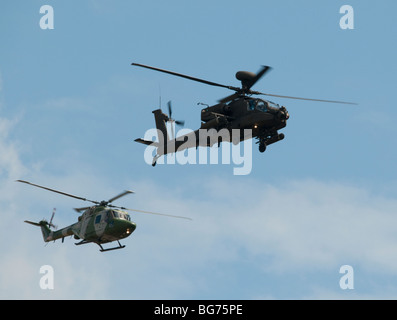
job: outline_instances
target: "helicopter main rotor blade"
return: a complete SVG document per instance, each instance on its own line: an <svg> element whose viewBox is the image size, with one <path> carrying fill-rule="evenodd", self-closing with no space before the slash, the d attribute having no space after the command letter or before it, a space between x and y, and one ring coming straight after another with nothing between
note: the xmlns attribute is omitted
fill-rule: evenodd
<svg viewBox="0 0 397 320"><path fill-rule="evenodd" d="M296 97L280 95L271 94L254 91L251 91L250 94L256 94L270 96L284 98L301 100L312 101L324 102L331 103L345 104L354 105L358 105L357 103L351 102L340 101L332 100L316 99L308 98Z"/></svg>
<svg viewBox="0 0 397 320"><path fill-rule="evenodd" d="M226 103L233 100L237 98L241 95L241 94L237 92L233 94L218 100L219 103Z"/></svg>
<svg viewBox="0 0 397 320"><path fill-rule="evenodd" d="M170 217L177 218L185 219L189 220L193 220L192 219L188 217L175 215L171 215L159 213L147 211L140 210L127 208L121 207L120 207L121 209L135 212L142 213L158 215Z"/></svg>
<svg viewBox="0 0 397 320"><path fill-rule="evenodd" d="M132 63L131 65L137 66L157 71L165 73L184 78L198 82L200 82L208 85L221 87L236 91L240 90L240 88L225 85L209 81L203 79L197 78L182 74L171 71L166 70L153 67L136 63Z"/></svg>
<svg viewBox="0 0 397 320"><path fill-rule="evenodd" d="M40 188L53 192L57 193L70 197L81 200L86 201L93 202L91 203L99 204L99 202L91 200L81 197L70 194L53 189L35 184L32 183L27 181L21 180L17 180L15 181L27 184Z"/></svg>
<svg viewBox="0 0 397 320"><path fill-rule="evenodd" d="M266 66L262 66L262 68L255 76L251 78L251 77L247 78L246 74L248 73L244 71L240 71L236 73L236 78L242 82L242 89L239 90L235 92L235 93L223 98L218 100L219 103L226 103L235 99L239 97L243 94L251 94L255 93L255 91L251 91L250 89L257 81L263 77L265 73L266 73L273 68Z"/></svg>
<svg viewBox="0 0 397 320"><path fill-rule="evenodd" d="M252 79L247 87L247 89L250 89L258 80L262 78L264 74L271 70L272 68L268 66L262 66L262 69L256 74L255 78Z"/></svg>
<svg viewBox="0 0 397 320"><path fill-rule="evenodd" d="M117 199L118 199L128 194L133 193L134 193L134 191L128 190L125 191L114 197L108 200L107 202L110 203Z"/></svg>

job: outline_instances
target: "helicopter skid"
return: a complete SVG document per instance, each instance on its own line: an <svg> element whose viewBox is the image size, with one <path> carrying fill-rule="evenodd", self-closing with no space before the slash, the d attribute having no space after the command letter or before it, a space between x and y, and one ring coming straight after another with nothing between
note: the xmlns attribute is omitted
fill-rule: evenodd
<svg viewBox="0 0 397 320"><path fill-rule="evenodd" d="M119 241L117 241L119 245L118 247L109 248L107 249L103 249L103 247L98 243L97 243L100 247L100 249L101 247L100 252L103 252L115 250L125 248L125 245L121 245Z"/></svg>
<svg viewBox="0 0 397 320"><path fill-rule="evenodd" d="M103 252L115 250L125 248L125 245L121 245L119 241L117 239L119 246L111 248L104 249L100 243L93 241L82 240L74 245L81 245L91 243L96 243L100 248L100 252Z"/></svg>

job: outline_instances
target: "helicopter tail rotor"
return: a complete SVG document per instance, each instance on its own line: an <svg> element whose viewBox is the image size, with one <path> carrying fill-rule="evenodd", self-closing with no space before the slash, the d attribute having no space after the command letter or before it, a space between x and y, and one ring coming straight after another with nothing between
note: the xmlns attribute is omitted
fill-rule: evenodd
<svg viewBox="0 0 397 320"><path fill-rule="evenodd" d="M58 228L56 224L55 226L52 222L56 211L56 207L55 209L54 207L51 218L48 224L49 227L51 228L51 227L55 229L56 230Z"/></svg>
<svg viewBox="0 0 397 320"><path fill-rule="evenodd" d="M26 220L24 222L32 225L40 227L44 227L44 228L49 230L52 228L56 229L55 230L59 227L58 226L53 224L52 222L56 211L56 208L54 208L49 222L45 219L42 219L39 223Z"/></svg>
<svg viewBox="0 0 397 320"><path fill-rule="evenodd" d="M38 223L26 220L24 222L32 225L40 227L44 241L47 242L49 241L49 236L51 235L52 231L49 226L49 223L44 219L39 222Z"/></svg>
<svg viewBox="0 0 397 320"><path fill-rule="evenodd" d="M168 118L169 118L167 122L171 123L171 139L175 139L174 128L173 122L175 125L184 126L185 122L184 120L176 120L172 118L172 108L171 101L168 101L167 105L168 107Z"/></svg>

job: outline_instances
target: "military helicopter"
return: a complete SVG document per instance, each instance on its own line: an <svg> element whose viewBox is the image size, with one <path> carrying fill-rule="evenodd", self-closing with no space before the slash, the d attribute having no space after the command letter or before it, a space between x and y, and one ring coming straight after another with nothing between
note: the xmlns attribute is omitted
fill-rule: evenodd
<svg viewBox="0 0 397 320"><path fill-rule="evenodd" d="M128 194L134 193L133 191L127 190L106 201L96 201L77 196L22 180L17 181L53 192L77 199L90 202L96 204L93 206L73 209L78 212L83 212L76 223L58 230L54 231L50 228L57 228L52 222L55 213L55 209L49 222L44 219L39 222L34 222L26 220L24 222L40 227L42 232L43 238L45 242L54 241L61 238L63 243L66 236L74 236L75 240L82 240L74 244L79 245L90 243L94 243L99 246L101 252L124 248L126 246L120 244L119 240L126 238L136 229L136 224L131 219L129 214L125 210L142 213L152 214L191 220L191 218L181 216L164 214L121 207L110 204L114 201ZM104 249L101 244L117 241L118 246L110 248Z"/></svg>
<svg viewBox="0 0 397 320"><path fill-rule="evenodd" d="M241 81L241 88L217 83L162 69L132 62L132 65L165 73L213 86L225 88L236 92L220 100L216 105L206 107L201 110L201 125L199 129L191 133L175 138L172 133L172 138L169 137L166 124L171 121L171 130L174 124L184 125L184 121L177 121L172 118L171 104L168 103L168 115L162 112L161 108L153 111L158 132L158 142L150 141L139 138L134 141L147 145L157 147L156 154L151 165L155 166L157 160L160 156L189 148L201 146L211 146L217 142L219 147L220 139L236 144L250 138L256 138L260 153L265 151L267 146L284 139L284 134L277 131L286 126L289 114L285 107L271 101L252 97L252 95L260 95L292 99L322 102L348 104L354 105L357 103L350 102L330 100L306 98L272 94L251 90L251 87L272 68L264 65L256 74L248 71L238 71L235 76L237 80ZM207 134L208 139L200 139L200 132L204 130L214 135L214 131L219 132L224 129L228 130L229 134L220 136L215 133L216 139L212 139L211 134ZM239 141L232 140L232 133L235 129L239 130ZM245 134L245 129L252 130L249 135Z"/></svg>

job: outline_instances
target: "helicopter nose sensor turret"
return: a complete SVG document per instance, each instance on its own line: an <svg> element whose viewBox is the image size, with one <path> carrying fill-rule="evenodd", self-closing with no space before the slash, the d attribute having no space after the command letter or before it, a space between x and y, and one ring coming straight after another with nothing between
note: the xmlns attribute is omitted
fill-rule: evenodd
<svg viewBox="0 0 397 320"><path fill-rule="evenodd" d="M289 114L287 110L283 105L280 109L278 114L280 119L284 120L288 120L289 118Z"/></svg>

